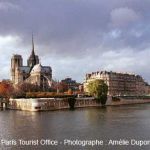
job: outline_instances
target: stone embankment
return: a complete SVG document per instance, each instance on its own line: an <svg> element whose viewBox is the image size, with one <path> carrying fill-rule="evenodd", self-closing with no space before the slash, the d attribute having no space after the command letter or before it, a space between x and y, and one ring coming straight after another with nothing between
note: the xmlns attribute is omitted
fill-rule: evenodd
<svg viewBox="0 0 150 150"><path fill-rule="evenodd" d="M107 105L112 105L110 106L119 105L126 105L135 104L139 104L150 103L150 98L137 98L139 97L135 98L136 97L132 98L133 97L130 98L122 97L118 98L120 99L114 100L111 98L109 98L106 104Z"/></svg>
<svg viewBox="0 0 150 150"><path fill-rule="evenodd" d="M34 111L42 111L53 110L68 109L70 108L69 104L67 100L68 99L56 98L58 99L50 98L34 98L36 99L30 98L32 99L10 99L9 105L8 108L11 109L23 110ZM150 103L150 97L149 99L141 98L124 98L112 99L112 97L108 97L107 101L106 106L113 106L122 105L133 104L137 104ZM75 103L74 108L98 107L102 105L101 104L97 102L94 98L76 98L76 102Z"/></svg>

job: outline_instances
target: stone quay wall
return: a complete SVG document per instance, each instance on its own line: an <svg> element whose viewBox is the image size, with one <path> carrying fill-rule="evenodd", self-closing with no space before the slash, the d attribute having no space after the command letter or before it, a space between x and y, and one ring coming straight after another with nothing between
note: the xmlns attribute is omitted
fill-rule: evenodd
<svg viewBox="0 0 150 150"><path fill-rule="evenodd" d="M41 98L37 99L38 98L34 99L10 99L9 105L8 108L11 109L23 110L34 111L39 111L54 110L65 109L69 109L70 107L67 99L57 98L56 99L52 98ZM75 108L86 107L96 106L100 106L101 105L97 103L96 100L89 98L89 99L87 98L85 99L79 98L76 99Z"/></svg>
<svg viewBox="0 0 150 150"><path fill-rule="evenodd" d="M10 99L9 105L8 108L11 109L20 110L37 111L45 111L52 110L69 109L70 107L67 99L57 98L58 99L50 98L41 98L37 99L30 98L32 99ZM150 103L150 99L127 99L121 98L118 100L113 101L111 97L108 97L106 104L106 106L113 106L122 105L133 104L137 104ZM96 102L97 101L93 98L76 98L75 106L74 107L76 108L97 107L101 106L101 104Z"/></svg>
<svg viewBox="0 0 150 150"><path fill-rule="evenodd" d="M112 99L107 101L106 105L110 106L108 105L112 106L119 105L126 105L135 104L139 104L150 103L150 98L148 99L141 99L143 98L139 99L131 99L133 98L128 99L124 98L120 98L120 100L114 101L116 100L112 100Z"/></svg>

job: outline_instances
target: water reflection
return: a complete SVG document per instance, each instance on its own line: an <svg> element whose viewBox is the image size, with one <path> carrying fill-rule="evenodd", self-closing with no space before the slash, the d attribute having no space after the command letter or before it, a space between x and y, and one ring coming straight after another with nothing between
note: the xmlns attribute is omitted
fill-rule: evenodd
<svg viewBox="0 0 150 150"><path fill-rule="evenodd" d="M64 111L38 112L17 111L1 110L0 113L0 139L38 139L47 138L60 140L64 140L65 138L78 139L103 139L103 140L124 138L131 139L131 138L148 139L150 138L149 134L150 130L149 126L150 124L150 115L149 117L150 104L146 105L133 105L113 107L101 108L75 109L77 110L71 111L66 110ZM61 149L74 149L69 147L62 147L61 145ZM19 149L22 147L11 147L11 149ZM36 147L40 149L43 149L43 147ZM44 147L44 149L49 149L49 147ZM91 149L89 146L87 149ZM145 148L150 148L148 146ZM81 149L83 147L78 147ZM33 149L33 147L30 148Z"/></svg>

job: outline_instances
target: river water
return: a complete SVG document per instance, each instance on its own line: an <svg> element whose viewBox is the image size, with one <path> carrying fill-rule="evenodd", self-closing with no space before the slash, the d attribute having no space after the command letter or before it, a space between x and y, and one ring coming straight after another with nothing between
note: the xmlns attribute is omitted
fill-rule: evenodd
<svg viewBox="0 0 150 150"><path fill-rule="evenodd" d="M150 150L150 143L148 143L143 146L139 146L137 142L135 145L135 141L150 141L150 104L140 104L142 105L137 105L115 106L110 106L106 108L91 108L77 109L73 111L66 110L60 111L38 112L17 111L9 110L0 110L0 149L43 149L74 150L91 149L105 149L132 150L143 149ZM104 144L97 146L90 146L92 145L85 146L80 143L88 140L101 140ZM109 144L110 140L123 141L128 141L130 144L118 145ZM73 141L75 140L80 141L75 146L64 143L66 139ZM30 143L29 146L25 145L19 141L20 139L24 142L25 141L33 141L36 143ZM50 144L54 144L53 140L57 140L54 142L58 142L58 146L53 146ZM131 140L134 140L132 144L131 145ZM48 143L46 143L46 139Z"/></svg>

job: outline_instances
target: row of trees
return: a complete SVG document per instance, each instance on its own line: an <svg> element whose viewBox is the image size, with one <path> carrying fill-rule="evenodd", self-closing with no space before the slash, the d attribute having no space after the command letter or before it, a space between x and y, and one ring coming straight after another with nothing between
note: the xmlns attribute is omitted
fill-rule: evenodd
<svg viewBox="0 0 150 150"><path fill-rule="evenodd" d="M54 85L54 88L49 90L49 91L46 92L42 91L41 87L37 85L26 83L22 83L24 84L17 85L14 87L12 83L7 81L3 81L1 82L0 83L0 97L3 98L9 99L11 97L17 98L28 97L53 97L57 96L64 97L64 95L72 95L73 93L74 92L70 89L69 88L67 92L67 89L64 89L65 93L61 91L63 91L64 90L59 91L58 92L56 87L56 90ZM61 85L60 89L64 87L67 87L65 86Z"/></svg>
<svg viewBox="0 0 150 150"><path fill-rule="evenodd" d="M1 82L0 83L0 97L2 98L9 99L11 97L25 97L26 93L29 92L34 92L39 90L39 87L38 86L26 83L19 85L15 87L13 85L10 81L5 81L5 80Z"/></svg>

